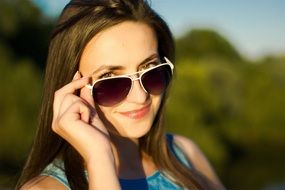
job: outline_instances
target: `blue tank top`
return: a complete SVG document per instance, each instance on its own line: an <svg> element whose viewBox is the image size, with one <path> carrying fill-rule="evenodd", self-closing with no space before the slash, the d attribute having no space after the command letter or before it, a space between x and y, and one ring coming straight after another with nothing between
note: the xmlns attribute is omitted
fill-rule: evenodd
<svg viewBox="0 0 285 190"><path fill-rule="evenodd" d="M184 189L182 188L176 184L171 179L171 177L167 175L167 173L158 170L153 174L145 178L137 179L119 179L120 184L122 190L165 190L163 189L172 190L180 190ZM57 180L64 185L67 189L71 190L71 189L68 183L64 170L64 165L62 161L58 159L57 159L47 166L41 174L41 175L45 176L49 176ZM173 142L173 135L169 134L167 134L167 141L171 150L180 162L184 164L185 166L190 168L192 167L188 160L185 156L181 149Z"/></svg>

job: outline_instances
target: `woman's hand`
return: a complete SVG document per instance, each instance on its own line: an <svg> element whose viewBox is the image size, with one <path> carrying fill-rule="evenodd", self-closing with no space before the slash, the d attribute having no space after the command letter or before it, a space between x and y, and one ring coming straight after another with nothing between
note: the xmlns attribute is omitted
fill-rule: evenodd
<svg viewBox="0 0 285 190"><path fill-rule="evenodd" d="M91 96L90 92L82 90L89 81L89 78L81 78L80 74L77 72L74 77L73 81L63 87L55 92L53 108L53 116L52 127L53 131L59 135L72 145L80 154L83 158L86 164L86 168L88 172L89 186L90 190L100 189L111 190L121 190L116 170L114 156L112 152L111 144L108 133L104 125L99 118L94 106L93 98ZM80 98L74 93L78 90L81 90Z"/></svg>
<svg viewBox="0 0 285 190"><path fill-rule="evenodd" d="M81 78L81 77L78 71L71 82L55 92L54 98L53 111L53 118L52 127L53 131L59 135L71 144L81 155L84 159L87 164L94 156L98 156L105 153L105 152L109 154L111 150L111 145L108 133L104 125L99 118L94 107L93 99L89 93L85 92L85 99L74 94L76 91L82 89L89 82L90 78Z"/></svg>

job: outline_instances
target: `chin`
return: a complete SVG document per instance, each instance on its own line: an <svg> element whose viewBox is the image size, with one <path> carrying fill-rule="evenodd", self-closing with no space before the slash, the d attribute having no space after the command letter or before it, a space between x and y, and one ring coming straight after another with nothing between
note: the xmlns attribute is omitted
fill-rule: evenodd
<svg viewBox="0 0 285 190"><path fill-rule="evenodd" d="M144 136L150 131L151 127L151 125L147 126L148 127L144 126L142 127L136 126L130 126L134 129L131 129L127 127L124 128L128 128L128 129L121 131L120 131L119 135L123 137L134 139L136 139L140 138Z"/></svg>

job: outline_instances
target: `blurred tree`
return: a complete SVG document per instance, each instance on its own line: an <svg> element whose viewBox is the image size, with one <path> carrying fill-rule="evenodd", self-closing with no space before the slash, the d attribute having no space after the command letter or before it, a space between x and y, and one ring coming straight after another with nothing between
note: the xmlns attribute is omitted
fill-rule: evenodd
<svg viewBox="0 0 285 190"><path fill-rule="evenodd" d="M182 58L176 68L177 73L171 93L167 109L167 123L169 130L178 133L183 134L195 140L201 147L215 167L229 189L260 189L269 185L274 181L282 181L285 177L284 172L285 168L281 160L285 158L285 153L282 151L285 147L285 131L284 127L285 123L285 111L284 107L285 103L285 63L282 58L276 58L258 63L250 63L230 64L230 61L221 61L224 59L188 59ZM248 177L244 178L245 172ZM241 184L239 179L243 179Z"/></svg>
<svg viewBox="0 0 285 190"><path fill-rule="evenodd" d="M11 184L15 183L15 179L8 179L12 176L19 172L20 165L26 157L29 147L31 143L36 126L38 106L39 106L41 90L41 75L40 70L44 68L48 44L48 40L51 26L51 21L43 16L41 12L28 0L0 0L0 74L1 78L0 83L1 87L0 100L0 132L1 136L0 141L0 190L3 184Z"/></svg>
<svg viewBox="0 0 285 190"><path fill-rule="evenodd" d="M183 36L181 38L177 39L177 57L180 58L205 58L210 57L210 58L214 57L225 58L231 60L241 60L241 56L238 52L230 42L216 32L212 30L202 29L195 29L190 31Z"/></svg>
<svg viewBox="0 0 285 190"><path fill-rule="evenodd" d="M15 59L9 49L0 44L0 74L1 78L0 83L1 88L0 99L0 132L1 136L0 141L0 184L14 183L15 181L8 180L3 183L3 179L10 179L6 176L14 176L19 171L20 163L22 163L26 156L31 143L36 126L38 109L40 100L41 88L42 84L39 70L35 66L32 60L28 59Z"/></svg>
<svg viewBox="0 0 285 190"><path fill-rule="evenodd" d="M227 62L217 62L199 61L199 63L195 60L180 62L176 69L177 75L172 91L167 109L167 121L170 130L183 134L195 140L202 148L216 167L221 169L229 157L228 152L230 148L228 144L224 143L222 137L223 133L222 128L225 118L235 117L239 111L239 103L240 101L239 92L240 81L239 76Z"/></svg>
<svg viewBox="0 0 285 190"><path fill-rule="evenodd" d="M52 24L52 20L44 16L40 11L31 1L27 0L0 0L0 41L10 48L11 52L20 58L27 58L32 59L34 64L35 64L43 71L46 59L47 52L49 36L51 31Z"/></svg>
<svg viewBox="0 0 285 190"><path fill-rule="evenodd" d="M188 136L196 141L217 169L224 182L229 189L259 189L269 186L274 181L284 181L284 168L281 160L285 158L285 153L279 151L285 149L285 132L284 128L285 122L285 98L285 55L275 56L270 55L260 60L246 61L224 37L211 30L196 29L177 39L177 56L178 64L176 68L177 73L170 97L167 109L167 122L169 130ZM250 177L244 178L245 173ZM237 179L243 179L242 183Z"/></svg>

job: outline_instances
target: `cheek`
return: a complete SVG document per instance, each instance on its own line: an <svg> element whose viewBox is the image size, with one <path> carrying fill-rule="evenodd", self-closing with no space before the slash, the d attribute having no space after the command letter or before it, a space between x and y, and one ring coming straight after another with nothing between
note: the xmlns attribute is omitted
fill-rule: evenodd
<svg viewBox="0 0 285 190"><path fill-rule="evenodd" d="M156 112L159 108L162 100L162 95L160 96L152 96L152 103L154 107L156 110Z"/></svg>

